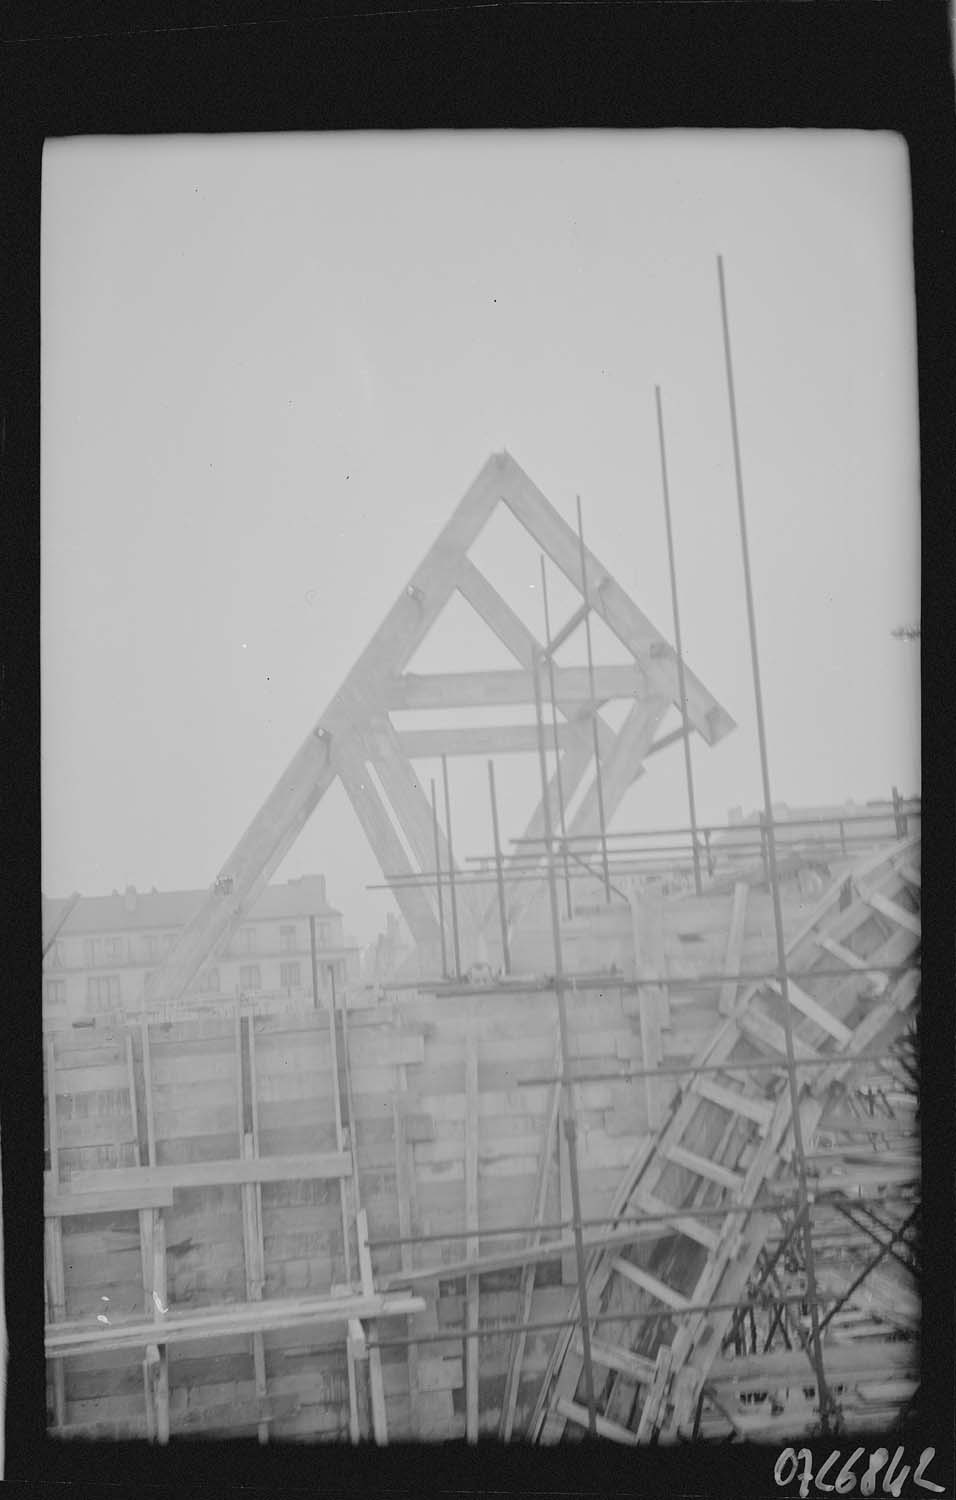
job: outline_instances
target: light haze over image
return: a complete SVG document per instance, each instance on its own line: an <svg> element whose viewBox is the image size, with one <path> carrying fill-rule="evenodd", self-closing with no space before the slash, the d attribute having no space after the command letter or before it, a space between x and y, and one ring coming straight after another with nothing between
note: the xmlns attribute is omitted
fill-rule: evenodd
<svg viewBox="0 0 956 1500"><path fill-rule="evenodd" d="M909 166L901 139L877 133L676 131L198 137L53 141L45 148L42 235L42 852L44 893L207 887L492 451L507 449L573 527L580 494L587 544L668 640L674 640L653 388L662 387L684 656L738 728L713 749L693 739L698 818L716 823L762 802L716 265L724 255L773 797L796 808L919 793L919 646L891 633L919 620L919 463ZM394 908L373 855L341 788L332 788L274 878L320 870L351 931L367 942ZM496 515L472 554L540 636L542 623L537 555ZM687 824L683 759L677 745L650 761L613 820L622 830ZM445 672L509 665L497 644L449 613L408 669ZM450 761L457 857L491 850L485 764ZM534 757L500 762L498 784L504 838L521 835L540 786ZM571 594L552 573L552 623L563 624ZM615 661L609 635L595 628L595 655ZM437 765L417 765L427 795Z"/></svg>

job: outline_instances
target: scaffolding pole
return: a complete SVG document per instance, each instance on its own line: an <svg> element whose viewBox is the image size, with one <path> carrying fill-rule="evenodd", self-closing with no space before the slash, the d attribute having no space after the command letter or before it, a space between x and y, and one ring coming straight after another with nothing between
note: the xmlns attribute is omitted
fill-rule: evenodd
<svg viewBox="0 0 956 1500"><path fill-rule="evenodd" d="M567 1145L580 1316L589 1429L593 1437L597 1435L597 1418L587 1293L586 1264L582 1229L576 1129L571 1083L565 1075L562 1082L562 1110L564 1131ZM555 969L554 980L559 1023L562 1071L567 1076L570 1056L564 986L561 935L553 852L552 831L539 674L541 654L536 652L532 663L544 825L547 838L546 850L549 898Z"/></svg>
<svg viewBox="0 0 956 1500"><path fill-rule="evenodd" d="M589 594L581 501L579 494L576 499L581 568L581 586L585 609L584 618L588 669L589 693L595 762L595 781L602 854L602 863L606 902L611 905L611 888L608 864L607 837L599 736L597 721L598 710L597 706L590 617L591 608Z"/></svg>
<svg viewBox="0 0 956 1500"><path fill-rule="evenodd" d="M449 861L449 883L451 899L453 938L456 977L461 977L461 961L455 867L454 861L450 795L447 756L443 755L441 759L443 780L447 838Z"/></svg>
<svg viewBox="0 0 956 1500"><path fill-rule="evenodd" d="M573 916L573 906L568 854L565 804L561 763L553 655L545 557L542 552L540 562L546 646L552 724L555 746L555 771L560 825L562 840L562 853L567 915L569 922Z"/></svg>
<svg viewBox="0 0 956 1500"><path fill-rule="evenodd" d="M695 892L700 897L702 889L690 740L691 728L688 720L685 673L681 634L675 559L661 394L659 387L655 387L655 393L668 553L674 624L680 703L683 732L682 736L692 841Z"/></svg>
<svg viewBox="0 0 956 1500"><path fill-rule="evenodd" d="M821 1424L824 1435L832 1431L836 1414L834 1402L826 1382L822 1352L812 1227L808 1213L807 1169L799 1108L800 1099L796 1068L785 940L776 852L776 845L754 605L736 404L723 259L718 255L717 266L737 500L761 770L767 849L781 992L783 1001L783 1022L790 1093L794 1152L804 1224L805 1259L813 1357L819 1395Z"/></svg>

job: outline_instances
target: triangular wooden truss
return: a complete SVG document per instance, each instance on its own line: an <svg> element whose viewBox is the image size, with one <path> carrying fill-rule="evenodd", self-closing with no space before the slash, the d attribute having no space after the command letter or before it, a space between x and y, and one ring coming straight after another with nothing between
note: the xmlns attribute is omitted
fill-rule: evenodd
<svg viewBox="0 0 956 1500"><path fill-rule="evenodd" d="M583 603L554 639L564 638L585 618L579 538L508 453L491 456L225 864L209 897L147 989L146 1003L178 999L211 951L240 922L335 779L340 780L387 878L435 869L433 814L412 767L415 758L445 754L493 754L538 749L533 725L398 732L390 720L391 710L534 704L533 664L542 645L470 559L469 551L498 506L503 504L579 594ZM605 816L609 820L650 754L684 732L655 741L655 732L670 706L680 702L676 653L595 556L585 552L588 605L622 643L631 658L625 665L595 666L595 700L591 699L587 669L555 667L555 694L560 720L557 736L564 796L569 803L592 767L596 714ZM420 676L405 670L457 589L515 658L515 670ZM435 890L410 883L396 887L396 899L419 947L434 953L440 937ZM711 746L730 732L735 723L691 671L685 670L687 722ZM482 934L493 926L494 905L477 885L461 889L462 946L465 957L480 950ZM596 785L592 783L567 830L569 835L597 829ZM534 898L533 883L514 886L508 920L514 928ZM626 719L616 733L601 715L602 705L619 698L632 702ZM540 802L525 830L526 839L542 836L545 809ZM440 833L441 859L447 869L449 847ZM557 771L548 790L555 808ZM546 744L554 749L554 734L549 724Z"/></svg>

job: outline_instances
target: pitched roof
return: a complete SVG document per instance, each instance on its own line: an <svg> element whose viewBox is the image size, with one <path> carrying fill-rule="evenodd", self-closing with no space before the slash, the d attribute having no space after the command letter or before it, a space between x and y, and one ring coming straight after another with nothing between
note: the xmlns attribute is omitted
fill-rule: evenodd
<svg viewBox="0 0 956 1500"><path fill-rule="evenodd" d="M151 929L177 930L183 928L196 913L209 893L203 890L135 892L135 906L129 910L124 894L116 893L106 896L81 897L59 934L69 936L129 932ZM250 922L310 916L325 917L340 916L341 912L327 904L324 876L310 875L266 887L245 920ZM67 898L43 897L43 930L51 929L67 905Z"/></svg>

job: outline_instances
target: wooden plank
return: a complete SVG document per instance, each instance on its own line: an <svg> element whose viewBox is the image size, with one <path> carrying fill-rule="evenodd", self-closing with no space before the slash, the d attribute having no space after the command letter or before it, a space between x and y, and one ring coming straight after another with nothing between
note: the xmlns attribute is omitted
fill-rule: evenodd
<svg viewBox="0 0 956 1500"><path fill-rule="evenodd" d="M752 1120L762 1127L766 1127L772 1118L774 1107L768 1100L755 1098L718 1084L710 1076L704 1075L692 1079L691 1088L696 1094L722 1107Z"/></svg>
<svg viewBox="0 0 956 1500"><path fill-rule="evenodd" d="M680 1312L685 1310L690 1305L687 1299L660 1280L622 1257L614 1257L611 1263L612 1269L648 1293L657 1300Z"/></svg>
<svg viewBox="0 0 956 1500"><path fill-rule="evenodd" d="M652 917L643 910L644 904L639 896L632 894L630 900L631 921L635 955L635 966L638 979L644 973L662 972L651 967L652 962L662 962L663 935L661 927L661 911L659 902ZM638 989L638 1010L641 1038L642 1060L644 1069L654 1069L661 1065L663 1057L658 987L643 985ZM663 1105L660 1080L648 1074L644 1079L647 1125L652 1132L660 1128Z"/></svg>
<svg viewBox="0 0 956 1500"><path fill-rule="evenodd" d="M377 1347L368 1351L370 1393L371 1397L373 1436L377 1445L385 1445L388 1439L385 1397L382 1373L381 1352ZM358 1210L357 1219L358 1249L363 1293L370 1297L374 1295L374 1280L370 1253L368 1245L368 1226L366 1209Z"/></svg>
<svg viewBox="0 0 956 1500"><path fill-rule="evenodd" d="M44 1226L48 1320L57 1321L65 1318L65 1286L61 1221L59 1217L48 1215ZM59 1184L59 1149L56 1099L57 1095L56 1057L53 1035L46 1043L48 1132L50 1163L49 1181L55 1190ZM54 1419L57 1427L62 1427L66 1421L65 1375L62 1360L56 1359L52 1365L52 1377L54 1404Z"/></svg>
<svg viewBox="0 0 956 1500"><path fill-rule="evenodd" d="M164 1340L147 1346L147 1363L151 1368L151 1381L156 1440L161 1446L169 1443L170 1427L168 1350ZM154 1307L154 1321L162 1326L168 1307L165 1223L162 1210L154 1210L152 1217L153 1267L152 1296Z"/></svg>
<svg viewBox="0 0 956 1500"><path fill-rule="evenodd" d="M635 1383L645 1384L654 1379L655 1365L653 1361L621 1348L591 1337L591 1354L595 1364L622 1374ZM579 1357L583 1357L583 1343L579 1335L575 1342L575 1352Z"/></svg>
<svg viewBox="0 0 956 1500"><path fill-rule="evenodd" d="M479 1157L478 1050L474 1036L469 1033L465 1042L466 1085L465 1146L465 1226L470 1236L466 1243L466 1257L476 1257L480 1254L479 1225L479 1193L478 1170ZM479 1339L473 1336L465 1340L466 1441L477 1444L479 1425ZM474 1335L479 1325L479 1283L477 1274L466 1277L466 1330Z"/></svg>
<svg viewBox="0 0 956 1500"><path fill-rule="evenodd" d="M729 975L739 973L743 953L749 891L749 884L739 881L734 885L734 891L730 925L724 957L724 973ZM729 1015L732 1011L738 988L736 979L728 979L721 984L718 1001L718 1011L724 1015Z"/></svg>
<svg viewBox="0 0 956 1500"><path fill-rule="evenodd" d="M178 1190L253 1183L332 1179L348 1176L351 1171L349 1152L326 1152L258 1158L252 1160L236 1159L202 1162L187 1162L163 1166L115 1168L76 1173L71 1177L71 1192L76 1194L167 1187Z"/></svg>
<svg viewBox="0 0 956 1500"><path fill-rule="evenodd" d="M44 1195L44 1217L52 1220L93 1215L153 1210L173 1206L173 1188L168 1186L145 1185L141 1187L110 1191L71 1191L67 1185L58 1192L46 1188Z"/></svg>
<svg viewBox="0 0 956 1500"><path fill-rule="evenodd" d="M538 1246L541 1240L540 1226L545 1214L561 1100L561 1082L551 1084L541 1145L531 1219L533 1232L529 1240L529 1249ZM527 1334L523 1331L513 1336L509 1356L499 1433L502 1441L509 1441L512 1435L522 1367L525 1355ZM530 1322L534 1295L536 1267L533 1263L523 1267L517 1318L519 1324ZM560 1031L556 1037L553 1065L555 1073L560 1072L561 1054Z"/></svg>
<svg viewBox="0 0 956 1500"><path fill-rule="evenodd" d="M384 693L384 707L390 710L436 710L493 706L526 706L535 703L532 671L504 670L421 675L409 674L389 680ZM609 666L595 666L594 693L590 689L588 669L579 667L555 667L555 697L568 704L589 705L594 701L636 697L645 691L645 675L635 663Z"/></svg>
<svg viewBox="0 0 956 1500"><path fill-rule="evenodd" d="M850 1030L791 979L788 979L787 985L790 1003L810 1020L835 1038L841 1046L846 1045L852 1034ZM768 986L775 994L782 995L782 987L775 981L771 981Z"/></svg>
<svg viewBox="0 0 956 1500"><path fill-rule="evenodd" d="M415 1190L413 1158L406 1135L408 1119L402 1110L401 1101L407 1097L407 1073L404 1065L399 1064L396 1069L396 1087L393 1099L393 1120L397 1202L398 1206L398 1233L406 1241L413 1233L412 1204ZM416 1398L420 1390L419 1381L420 1364L417 1345L410 1343L407 1355L407 1369L412 1431L411 1435L415 1437ZM413 1269L413 1246L404 1242L400 1247L401 1270L406 1273Z"/></svg>
<svg viewBox="0 0 956 1500"><path fill-rule="evenodd" d="M459 563L456 575L456 586L458 591L523 667L530 671L534 661L534 653L539 647L538 640L470 559L465 556Z"/></svg>
<svg viewBox="0 0 956 1500"><path fill-rule="evenodd" d="M366 773L362 747L353 735L346 738L338 737L334 752L336 766L344 788L382 870L390 875L417 875L395 830L386 808ZM394 890L395 898L416 941L426 947L438 942L439 930L436 915L424 890L416 886L399 884Z"/></svg>
<svg viewBox="0 0 956 1500"><path fill-rule="evenodd" d="M744 1179L740 1173L730 1170L707 1158L675 1144L668 1147L665 1153L668 1159L677 1165L684 1166L698 1175L734 1191L739 1191L743 1185Z"/></svg>
<svg viewBox="0 0 956 1500"><path fill-rule="evenodd" d="M636 1446L638 1441L636 1435L628 1429L603 1417L598 1415L595 1422L597 1435L624 1445ZM584 1428L589 1428L590 1416L587 1408L567 1398L561 1397L556 1404L557 1410L564 1419Z"/></svg>
<svg viewBox="0 0 956 1500"><path fill-rule="evenodd" d="M867 968L867 960L859 956L834 939L824 935L818 939L819 946L831 955L847 965L850 969L861 970Z"/></svg>
<svg viewBox="0 0 956 1500"><path fill-rule="evenodd" d="M427 730L407 730L399 732L398 740L403 753L411 759L438 759L441 755L470 757L537 753L538 736L536 727L531 725L497 725ZM552 725L542 726L546 751L553 751L556 743L561 750L567 749L575 740L572 726L558 723L557 739Z"/></svg>
<svg viewBox="0 0 956 1500"><path fill-rule="evenodd" d="M866 904L878 912L896 925L919 937L922 933L921 921L918 915L911 913L878 891L874 891L865 898Z"/></svg>
<svg viewBox="0 0 956 1500"><path fill-rule="evenodd" d="M314 1326L346 1325L350 1317L368 1319L405 1317L425 1310L425 1299L409 1294L361 1294L276 1298L254 1303L237 1303L186 1311L170 1311L163 1323L162 1336L167 1344L207 1340L232 1335L244 1335L258 1329L264 1332L286 1329L296 1331ZM132 1320L112 1323L109 1327L92 1328L86 1320L77 1323L67 1322L46 1329L45 1344L49 1358L141 1348L156 1341L156 1328L153 1320Z"/></svg>
<svg viewBox="0 0 956 1500"><path fill-rule="evenodd" d="M710 1251L716 1249L719 1237L716 1231L690 1215L676 1214L661 1226L663 1232L667 1232L668 1226L701 1244ZM672 1206L645 1190L638 1188L633 1196L632 1201L635 1207L653 1215L673 1214Z"/></svg>

